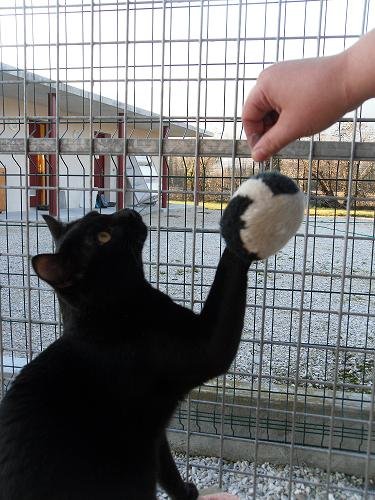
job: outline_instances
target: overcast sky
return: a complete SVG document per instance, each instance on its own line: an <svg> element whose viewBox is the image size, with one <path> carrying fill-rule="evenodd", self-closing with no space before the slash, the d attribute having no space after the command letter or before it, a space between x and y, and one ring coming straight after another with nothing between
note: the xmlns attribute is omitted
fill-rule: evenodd
<svg viewBox="0 0 375 500"><path fill-rule="evenodd" d="M200 126L205 117L231 117L240 115L243 100L262 68L278 60L334 54L355 42L362 30L366 0L292 0L279 2L275 0L222 1L218 0L205 1L202 9L199 1L183 2L166 2L164 28L162 2L141 0L132 3L128 16L129 30L127 34L126 2L103 0L95 7L93 38L91 32L90 0L59 0L59 30L57 30L56 0L26 0L27 12L26 20L27 70L56 79L57 35L60 43L59 56L59 80L87 90L91 90L91 41L94 41L93 64L94 92L122 101L125 97L126 60L128 60L128 103L157 113L161 111L161 80L164 76L163 115L194 118L197 114L198 85L197 81L200 75ZM24 68L24 19L21 0L2 0L0 6L0 59L5 63ZM375 28L375 0L368 0L365 31ZM211 121L207 125L208 129L220 134L223 130L223 124ZM363 110L366 116L375 116L375 105L370 103ZM232 136L234 126L228 122L223 135ZM125 43L128 39L128 53Z"/></svg>

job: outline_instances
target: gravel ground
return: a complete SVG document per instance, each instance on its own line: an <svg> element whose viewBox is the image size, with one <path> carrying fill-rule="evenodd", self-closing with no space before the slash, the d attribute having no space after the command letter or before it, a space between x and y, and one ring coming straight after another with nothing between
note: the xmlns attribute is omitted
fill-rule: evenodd
<svg viewBox="0 0 375 500"><path fill-rule="evenodd" d="M249 274L248 305L242 343L237 356L235 368L241 380L250 381L248 374L256 375L261 362L263 374L272 374L276 382L295 376L297 367L300 377L310 380L312 386L317 387L335 378L334 351L324 346L336 346L338 335L342 346L374 349L375 320L370 315L375 313L375 303L370 276L374 273L373 240L374 224L370 219L361 219L350 225L349 234L363 239L348 239L346 272L352 276L345 281L342 307L344 314L340 325L336 312L340 309L341 276L344 256L343 239L333 239L331 235L341 236L345 234L345 218L330 219L319 218L310 220L309 233L317 236L309 239L305 263L306 273L303 298L304 313L300 318L302 271L304 267L302 236L306 227L302 226L295 244L293 240L273 258L269 259L266 273L263 263L253 265ZM193 243L192 231L194 216L193 208L176 205L160 215L160 227L169 227L169 233L161 232L159 242L157 231L151 231L144 252L146 276L175 299L190 307L192 290L195 310L199 310L212 282L221 251L220 237L217 231L220 218L220 211L198 209L196 216L196 227L204 230L196 233L194 260L194 286L191 282L191 271ZM3 341L5 349L11 346L19 351L18 356L23 358L28 335L27 324L23 321L28 318L28 294L21 290L6 288L7 284L18 287L27 285L26 260L19 256L9 257L2 255L0 259L1 282L5 287L1 292L1 307L3 316L22 320L4 324ZM53 341L58 333L57 326L37 322L54 323L57 313L57 306L48 287L42 285L42 291L31 290L31 310L33 347L37 352ZM371 385L374 361L369 355L348 352L340 355L337 376L339 380L355 384ZM16 226L0 226L1 251L15 254L26 253L26 233ZM30 255L51 251L51 240L47 228L31 226L30 231ZM143 214L146 223L155 228L159 224L157 212ZM301 341L298 368L296 344ZM31 286L37 286L36 277L30 277ZM263 300L267 307L263 318L262 313ZM260 340L263 336L265 342L261 347ZM321 310L334 311L329 314Z"/></svg>
<svg viewBox="0 0 375 500"><path fill-rule="evenodd" d="M290 471L290 466L276 466L265 463L257 466L257 482L256 497L271 500L318 500L322 499L335 500L358 500L364 498L364 479L333 472L330 476L330 481L327 498L327 474L320 469L304 467L293 467L291 495L289 497ZM234 463L224 461L223 466L224 471L222 490L237 496L242 500L253 499L254 471L254 464L244 461ZM219 479L219 458L191 457L189 462L191 466L190 471L190 478L200 490L217 486ZM186 457L176 453L175 458L181 473L185 478L186 470ZM375 499L373 485L369 485L368 499ZM165 493L159 491L158 498L169 498Z"/></svg>
<svg viewBox="0 0 375 500"><path fill-rule="evenodd" d="M273 258L269 259L266 274L262 263L252 266L249 275L248 309L246 315L242 344L237 355L236 368L243 380L249 381L248 373L256 374L261 360L263 372L282 379L295 376L297 364L297 348L286 344L299 341L304 344L300 351L298 368L300 377L310 380L313 387L320 387L322 383L332 381L335 375L334 350L327 350L325 346L336 346L338 335L343 346L374 348L375 319L360 315L375 314L375 302L370 278L374 273L374 222L368 219L362 219L350 224L349 235L364 239L349 239L346 258L346 273L353 277L345 280L342 309L345 313L340 324L336 313L340 308L342 273L345 247L343 239L335 238L345 235L345 218L337 218L334 224L332 219L320 218L310 220L309 233L318 237L309 239L304 263L303 237L305 225L301 226L296 242L292 241ZM191 269L183 267L192 263L193 234L174 232L167 237L164 233L160 238L160 262L170 262L174 267L159 266L159 277L161 288L177 299L184 300L189 307L191 300ZM205 234L197 233L195 246L194 305L198 311L209 289L220 254L220 236L216 232L220 218L220 211L198 209L196 227L205 229ZM340 356L337 372L339 380L356 384L372 385L374 359L350 352ZM193 215L191 207L186 214L179 210L171 210L168 224L177 228L193 227ZM304 312L301 321L302 328L300 335L301 272L305 266L306 272L303 299ZM148 256L154 263L157 259L156 236L154 234ZM157 272L156 266L152 266L148 276L156 282ZM267 307L265 316L262 321L262 309L263 299ZM261 352L259 341L262 336L266 342ZM156 215L151 218L151 224L157 224ZM319 310L331 310L330 315ZM167 224L163 218L160 225Z"/></svg>

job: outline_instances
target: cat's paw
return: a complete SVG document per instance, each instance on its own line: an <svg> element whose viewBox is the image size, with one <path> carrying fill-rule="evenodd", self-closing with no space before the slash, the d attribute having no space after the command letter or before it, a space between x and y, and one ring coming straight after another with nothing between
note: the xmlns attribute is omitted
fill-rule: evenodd
<svg viewBox="0 0 375 500"><path fill-rule="evenodd" d="M190 482L186 482L185 485L186 495L185 499L188 500L195 500L198 498L199 494L198 490L194 483Z"/></svg>

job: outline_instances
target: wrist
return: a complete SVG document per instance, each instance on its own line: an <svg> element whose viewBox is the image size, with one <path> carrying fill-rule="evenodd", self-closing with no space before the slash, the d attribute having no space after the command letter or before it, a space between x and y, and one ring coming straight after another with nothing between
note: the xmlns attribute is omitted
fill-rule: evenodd
<svg viewBox="0 0 375 500"><path fill-rule="evenodd" d="M342 53L337 56L342 62L343 67L341 73L344 83L347 99L348 107L348 111L354 109L370 98L375 97L375 31L372 31L359 40L359 41Z"/></svg>
<svg viewBox="0 0 375 500"><path fill-rule="evenodd" d="M353 81L352 74L350 73L351 59L350 55L347 50L331 57L335 60L334 71L337 78L337 90L342 103L343 114L354 109L358 105L357 103L360 99L357 88Z"/></svg>

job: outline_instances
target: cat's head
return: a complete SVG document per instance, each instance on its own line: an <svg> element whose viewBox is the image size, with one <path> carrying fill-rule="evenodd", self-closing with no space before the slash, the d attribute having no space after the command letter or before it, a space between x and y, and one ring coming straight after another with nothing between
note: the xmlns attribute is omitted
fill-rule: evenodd
<svg viewBox="0 0 375 500"><path fill-rule="evenodd" d="M37 275L43 280L49 284L63 297L89 297L99 293L109 295L111 290L124 290L143 280L142 250L147 234L147 229L140 216L135 210L125 209L109 215L91 212L82 218L70 223L64 223L48 215L43 216L55 242L56 252L53 254L39 254L32 258L32 265Z"/></svg>

